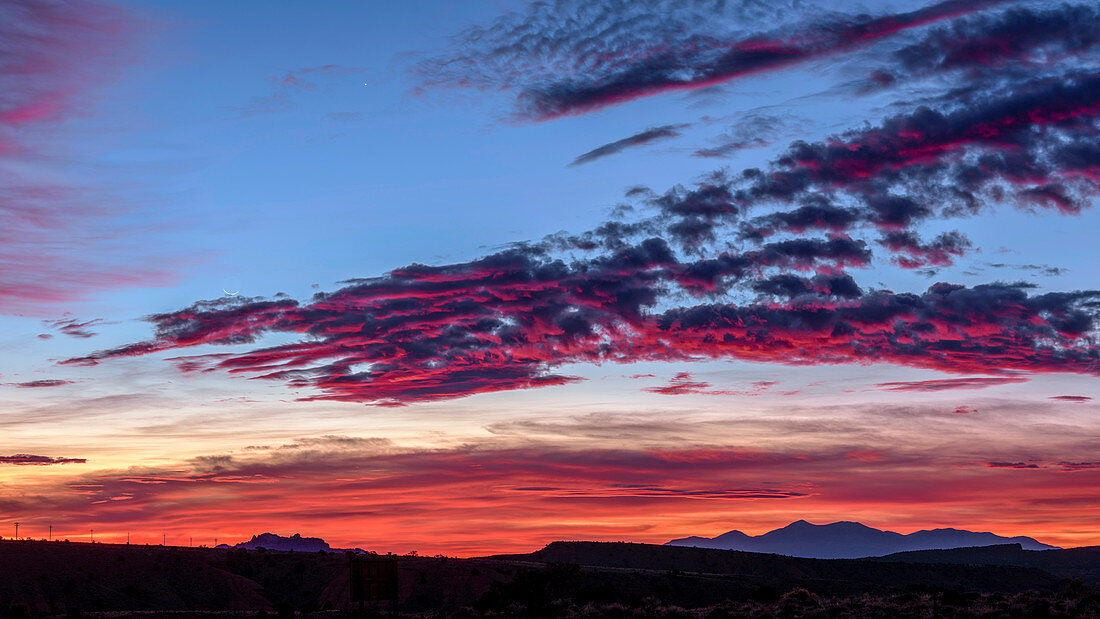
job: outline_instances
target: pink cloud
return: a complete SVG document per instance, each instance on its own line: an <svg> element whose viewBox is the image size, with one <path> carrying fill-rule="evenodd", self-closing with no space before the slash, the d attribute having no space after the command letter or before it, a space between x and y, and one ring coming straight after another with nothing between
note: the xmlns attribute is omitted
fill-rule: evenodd
<svg viewBox="0 0 1100 619"><path fill-rule="evenodd" d="M12 163L0 171L0 200L5 204L0 214L0 313L39 312L42 308L88 296L105 288L162 282L166 277L162 270L117 263L107 241L121 231L90 233L90 229L103 227L103 222L119 211L114 206L123 201L107 190L64 180L46 181L41 179L63 177L56 169L45 169L49 161L60 157L54 144L71 144L75 138L61 134L63 123L84 114L96 89L118 71L134 21L129 14L117 6L92 0L58 3L45 0L12 0L0 3L0 160Z"/></svg>
<svg viewBox="0 0 1100 619"><path fill-rule="evenodd" d="M913 381L879 383L874 386L884 390L897 391L937 392L939 391L965 389L981 389L994 386L1027 382L1030 378L1021 376L1004 376L1002 377L975 377Z"/></svg>

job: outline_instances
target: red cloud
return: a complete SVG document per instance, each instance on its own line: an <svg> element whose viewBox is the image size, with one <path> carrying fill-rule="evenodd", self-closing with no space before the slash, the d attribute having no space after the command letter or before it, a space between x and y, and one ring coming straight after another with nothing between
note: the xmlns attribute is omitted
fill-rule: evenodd
<svg viewBox="0 0 1100 619"><path fill-rule="evenodd" d="M855 300L757 304L744 306L717 304L673 309L653 316L642 308L655 300L654 286L683 267L652 249L635 255L628 252L580 270L538 261L520 252L508 252L463 265L412 268L393 272L390 277L355 284L300 307L294 300L205 302L182 311L150 317L159 331L156 339L94 354L67 362L93 364L105 359L206 344L248 343L268 332L302 333L311 336L296 343L195 360L197 367L208 366L321 390L312 398L392 404L450 398L486 392L563 384L577 379L551 371L566 362L664 360L735 358L798 364L887 362L954 372L1006 370L1097 372L1097 353L1081 336L1094 319L1078 305L1092 298L1092 293L1028 296L1017 287L994 285L967 288L938 283L921 296L876 292ZM927 390L980 387L1026 381L1020 375L889 384L885 388ZM669 393L702 389L701 385L672 385ZM1046 344L1052 338L1065 344L1055 348Z"/></svg>
<svg viewBox="0 0 1100 619"><path fill-rule="evenodd" d="M704 382L692 380L691 374L687 372L679 372L664 386L647 388L643 391L666 395L677 395L690 394L713 395L752 396L761 394L777 383L773 381L760 381L752 384L751 388L746 390L710 390L711 384Z"/></svg>
<svg viewBox="0 0 1100 619"><path fill-rule="evenodd" d="M1058 396L1050 396L1049 399L1063 401L1079 403L1087 402L1093 400L1093 398L1088 396L1064 395Z"/></svg>
<svg viewBox="0 0 1100 619"><path fill-rule="evenodd" d="M849 451L844 455L848 458L868 463L881 462L885 460L884 451L878 450L858 450L856 451Z"/></svg>
<svg viewBox="0 0 1100 619"><path fill-rule="evenodd" d="M908 391L931 392L960 389L980 389L995 386L1027 382L1030 378L1021 376L1003 376L1001 377L976 377L914 381L879 383L874 386L885 390L896 391Z"/></svg>
<svg viewBox="0 0 1100 619"><path fill-rule="evenodd" d="M653 393L668 395L695 394L714 393L706 390L712 385L705 382L692 381L690 373L684 372L676 374L670 381L668 385L657 387L646 388L645 391Z"/></svg>

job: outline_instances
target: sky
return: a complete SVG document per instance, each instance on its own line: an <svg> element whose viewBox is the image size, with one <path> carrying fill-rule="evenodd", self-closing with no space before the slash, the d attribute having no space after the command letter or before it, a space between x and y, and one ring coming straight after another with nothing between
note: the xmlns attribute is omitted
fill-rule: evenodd
<svg viewBox="0 0 1100 619"><path fill-rule="evenodd" d="M1100 151L1100 11L1093 3L1008 1L876 2L665 0L324 3L9 0L0 10L0 534L84 540L214 545L266 532L324 537L332 546L456 556L530 551L557 539L647 542L737 530L756 535L792 522L850 520L902 533L942 526L1031 537L1063 547L1100 544L1100 384L1100 282L1096 282Z"/></svg>

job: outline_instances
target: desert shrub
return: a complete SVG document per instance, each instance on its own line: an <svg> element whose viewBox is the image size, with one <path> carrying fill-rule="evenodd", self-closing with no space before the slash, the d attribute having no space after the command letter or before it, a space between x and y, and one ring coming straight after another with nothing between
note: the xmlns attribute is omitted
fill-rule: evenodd
<svg viewBox="0 0 1100 619"><path fill-rule="evenodd" d="M663 619L694 619L696 614L678 606L668 606L660 609L657 616Z"/></svg>
<svg viewBox="0 0 1100 619"><path fill-rule="evenodd" d="M786 616L800 616L805 615L807 611L820 608L822 604L819 597L805 589L799 588L788 592L781 597L776 605L779 612Z"/></svg>
<svg viewBox="0 0 1100 619"><path fill-rule="evenodd" d="M635 616L634 609L620 603L602 604L591 602L582 607L578 614L582 617L605 617L608 619L627 619Z"/></svg>

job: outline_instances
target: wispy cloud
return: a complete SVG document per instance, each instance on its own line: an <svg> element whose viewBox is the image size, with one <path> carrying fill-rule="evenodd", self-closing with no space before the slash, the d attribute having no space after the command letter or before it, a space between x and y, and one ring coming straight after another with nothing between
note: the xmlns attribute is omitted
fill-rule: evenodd
<svg viewBox="0 0 1100 619"><path fill-rule="evenodd" d="M669 139L680 135L680 130L690 125L665 125L651 128L628 137L609 143L587 152L577 157L568 165L575 166L591 162L597 159L619 153L626 149L643 145L657 141Z"/></svg>
<svg viewBox="0 0 1100 619"><path fill-rule="evenodd" d="M1037 469L1042 468L1038 464L1031 462L1015 462L993 461L985 463L986 467L995 468L1022 469Z"/></svg>
<svg viewBox="0 0 1100 619"><path fill-rule="evenodd" d="M54 379L42 379L38 380L24 382L10 383L13 386L21 388L42 388L57 387L72 384L73 381Z"/></svg>
<svg viewBox="0 0 1100 619"><path fill-rule="evenodd" d="M804 119L798 119L792 115L771 110L767 111L756 110L735 115L725 132L716 138L717 145L698 149L693 154L698 157L712 158L725 157L741 150L766 146L778 140L780 136L790 132L796 122L808 122Z"/></svg>
<svg viewBox="0 0 1100 619"><path fill-rule="evenodd" d="M1048 265L1022 264L994 263L985 263L986 267L1001 269L1014 269L1033 272L1031 273L1035 275L1050 276L1055 276L1062 275L1070 270L1063 267L1055 267Z"/></svg>
<svg viewBox="0 0 1100 619"><path fill-rule="evenodd" d="M1061 395L1057 396L1050 396L1049 399L1069 402L1080 403L1088 402L1093 400L1093 398L1089 396L1069 395Z"/></svg>
<svg viewBox="0 0 1100 619"><path fill-rule="evenodd" d="M366 71L362 68L342 66L332 64L289 71L282 75L268 78L273 88L271 93L263 97L257 98L244 105L238 106L224 106L224 108L235 112L242 118L270 114L287 110L291 106L294 95L306 91L313 91L319 89L319 82L332 83L336 78L359 77ZM351 120L355 113L327 113L325 117L337 120Z"/></svg>
<svg viewBox="0 0 1100 619"><path fill-rule="evenodd" d="M57 330L59 332L75 338L87 339L98 335L90 328L107 323L102 319L82 320L71 318L65 318L56 320L47 320L43 321L43 325L48 328Z"/></svg>
<svg viewBox="0 0 1100 619"><path fill-rule="evenodd" d="M0 464L45 466L46 465L77 463L86 463L87 459L77 458L51 457L38 455L26 454L17 454L8 456L0 456Z"/></svg>
<svg viewBox="0 0 1100 619"><path fill-rule="evenodd" d="M676 374L669 382L669 384L663 386L646 388L645 391L666 395L675 395L690 394L709 393L710 383L698 381L693 381L690 374L686 372L682 372Z"/></svg>
<svg viewBox="0 0 1100 619"><path fill-rule="evenodd" d="M997 377L975 377L944 379L879 383L874 386L881 389L893 391L906 391L935 392L948 390L969 389L981 389L994 386L1027 382L1030 377L1022 376L1001 376Z"/></svg>
<svg viewBox="0 0 1100 619"><path fill-rule="evenodd" d="M98 86L118 73L120 66L129 61L127 43L138 26L135 18L119 6L88 0L60 3L43 0L13 0L0 4L0 203L0 313L38 312L112 287L161 283L168 278L163 270L118 264L105 237L124 236L126 231L88 233L118 213L125 201L108 189L69 179L64 171L51 166L50 161L59 158L59 143L70 145L81 140L65 133L65 124L83 115Z"/></svg>
<svg viewBox="0 0 1100 619"><path fill-rule="evenodd" d="M664 395L681 395L690 394L736 396L750 396L761 395L777 383L773 381L759 381L752 384L748 389L738 390L727 389L723 390L715 390L710 383L694 380L689 372L681 372L674 375L666 385L646 388L643 391Z"/></svg>

